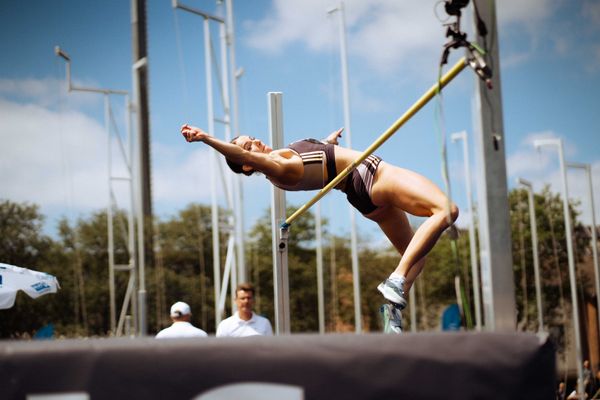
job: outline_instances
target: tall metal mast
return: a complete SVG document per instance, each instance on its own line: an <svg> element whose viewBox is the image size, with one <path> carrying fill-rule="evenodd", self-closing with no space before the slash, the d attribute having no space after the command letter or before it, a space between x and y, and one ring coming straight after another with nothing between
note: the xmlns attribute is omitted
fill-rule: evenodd
<svg viewBox="0 0 600 400"><path fill-rule="evenodd" d="M139 177L139 189L140 213L138 213L138 229L139 243L138 247L139 271L139 286L138 293L139 315L139 335L147 335L147 316L145 278L145 264L153 265L154 256L153 251L153 224L151 190L150 134L149 113L148 67L147 56L146 11L146 0L131 0L132 49L133 53L133 68L135 100L137 111Z"/></svg>
<svg viewBox="0 0 600 400"><path fill-rule="evenodd" d="M330 14L337 11L340 17L339 26L340 48L340 55L342 82L344 121L344 126L347 146L352 149L350 118L349 85L347 58L346 29L344 3L341 2L338 6L328 11ZM351 259L353 275L354 308L355 324L355 333L362 333L361 301L360 288L360 279L358 258L355 209L349 204L350 221L351 227Z"/></svg>
<svg viewBox="0 0 600 400"><path fill-rule="evenodd" d="M231 124L234 136L239 135L238 100L237 87L237 79L241 77L242 71L237 69L235 54L235 37L233 11L233 5L232 0L226 0L226 19L225 25L226 29L227 45L229 49L229 58L230 68L229 68L231 87ZM245 262L244 227L243 198L243 192L242 177L237 174L234 178L234 193L235 233L237 248L237 255L238 277L240 281L247 281L247 270Z"/></svg>
<svg viewBox="0 0 600 400"><path fill-rule="evenodd" d="M494 74L491 82L494 89L490 90L484 81L476 77L475 101L473 114L475 118L474 129L477 147L479 177L478 204L480 229L479 235L482 289L485 324L486 329L490 331L514 331L516 326L514 281L512 267L511 234L509 213L505 147L498 48L495 11L496 7L494 0L473 0L478 12L474 12L474 24L477 25L479 16L489 29L489 33L485 37L477 30L476 42L481 43L489 42L485 57Z"/></svg>

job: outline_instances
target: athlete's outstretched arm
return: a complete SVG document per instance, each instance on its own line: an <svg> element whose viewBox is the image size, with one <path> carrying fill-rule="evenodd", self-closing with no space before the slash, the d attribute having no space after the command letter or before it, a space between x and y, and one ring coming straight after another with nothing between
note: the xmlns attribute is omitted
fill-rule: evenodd
<svg viewBox="0 0 600 400"><path fill-rule="evenodd" d="M182 134L188 142L195 142L200 141L212 147L227 158L234 162L242 164L247 163L247 154L248 152L235 144L226 142L216 138L199 128L184 124L181 128L181 132Z"/></svg>
<svg viewBox="0 0 600 400"><path fill-rule="evenodd" d="M297 167L289 160L276 155L271 156L270 154L250 151L244 149L236 144L227 142L220 140L205 132L202 129L185 124L181 128L181 133L188 142L193 142L200 141L212 147L224 156L231 161L242 165L246 165L270 177L279 178L288 174L297 175Z"/></svg>

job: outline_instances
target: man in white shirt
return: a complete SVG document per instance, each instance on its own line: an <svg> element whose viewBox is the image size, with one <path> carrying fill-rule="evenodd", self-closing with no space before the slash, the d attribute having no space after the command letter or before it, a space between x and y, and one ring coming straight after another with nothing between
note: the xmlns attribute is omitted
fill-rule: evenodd
<svg viewBox="0 0 600 400"><path fill-rule="evenodd" d="M235 302L238 311L228 318L222 321L218 326L216 333L216 337L242 337L259 335L268 336L273 336L272 328L268 319L258 315L253 312L254 300L254 286L248 283L241 283L236 288L236 292Z"/></svg>
<svg viewBox="0 0 600 400"><path fill-rule="evenodd" d="M159 339L172 338L207 337L207 332L193 326L190 322L192 313L189 304L182 302L177 302L171 306L170 315L173 322L171 326L160 331L155 337Z"/></svg>

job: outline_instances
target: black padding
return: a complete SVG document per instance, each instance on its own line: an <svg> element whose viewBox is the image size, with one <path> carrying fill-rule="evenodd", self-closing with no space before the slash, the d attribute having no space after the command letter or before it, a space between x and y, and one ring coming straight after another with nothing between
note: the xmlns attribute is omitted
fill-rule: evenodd
<svg viewBox="0 0 600 400"><path fill-rule="evenodd" d="M87 392L91 399L189 399L222 385L252 382L261 382L291 385L303 388L305 399L552 399L554 395L555 375L555 353L551 343L529 334L455 333L422 333L398 335L297 335L276 337L181 339L107 339L28 342L0 342L0 399L23 399L32 394L67 392Z"/></svg>

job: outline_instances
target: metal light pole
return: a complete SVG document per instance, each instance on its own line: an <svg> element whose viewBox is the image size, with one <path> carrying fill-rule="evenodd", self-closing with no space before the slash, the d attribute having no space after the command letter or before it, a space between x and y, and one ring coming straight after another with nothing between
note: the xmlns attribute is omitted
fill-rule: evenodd
<svg viewBox="0 0 600 400"><path fill-rule="evenodd" d="M452 142L463 140L463 146L464 171L465 181L465 185L467 201L467 207L470 215L469 228L470 256L472 275L476 322L476 327L477 331L481 331L482 327L482 319L480 293L480 281L477 257L475 228L474 209L472 203L471 181L468 142L466 130L461 132L452 134L451 137Z"/></svg>
<svg viewBox="0 0 600 400"><path fill-rule="evenodd" d="M572 228L568 202L568 192L567 179L563 149L562 139L540 139L534 141L534 146L538 149L543 146L556 146L558 150L563 190L563 209L565 224L565 229L567 245L570 285L573 311L573 322L575 335L576 357L578 376L578 387L577 391L580 395L584 392L583 387L582 347L581 343L579 319L579 310L577 292L577 287L573 247L572 236Z"/></svg>
<svg viewBox="0 0 600 400"><path fill-rule="evenodd" d="M238 69L236 64L235 47L235 37L233 11L233 4L232 0L225 0L226 12L226 21L225 25L226 31L227 45L229 49L229 53L231 92L231 112L232 118L231 122L234 136L239 134L239 121L238 114L239 110L238 101L237 82L243 73L243 69ZM236 219L235 229L235 233L237 241L237 252L238 272L240 281L247 281L247 269L245 261L244 228L243 188L242 181L242 176L236 174L234 178L234 192L236 198L234 202L234 211Z"/></svg>
<svg viewBox="0 0 600 400"><path fill-rule="evenodd" d="M329 10L327 14L331 14L337 11L339 16L340 55L342 82L344 121L344 127L347 147L352 148L351 137L350 116L349 93L347 55L345 15L343 1L338 6ZM359 267L358 260L356 224L355 209L349 205L350 220L351 228L351 254L353 277L354 299L355 323L355 333L362 333L361 303Z"/></svg>
<svg viewBox="0 0 600 400"><path fill-rule="evenodd" d="M597 302L598 322L600 325L600 273L597 246L597 239L595 215L595 209L593 191L592 176L590 164L572 163L567 163L567 167L583 169L586 173L588 180L588 184L589 198L592 222L592 250L594 266L595 278L596 292Z"/></svg>
<svg viewBox="0 0 600 400"><path fill-rule="evenodd" d="M325 333L324 293L323 278L323 261L322 236L321 201L316 204L315 215L315 219L316 227L315 225L316 237L316 262L317 284L318 313L319 329L320 335Z"/></svg>
<svg viewBox="0 0 600 400"><path fill-rule="evenodd" d="M528 194L528 199L530 219L533 261L534 263L534 269L536 292L537 307L538 315L538 331L544 331L542 302L541 295L541 283L539 267L539 260L538 243L536 219L534 204L533 186L531 182L522 178L517 178L517 183L523 186L526 190Z"/></svg>
<svg viewBox="0 0 600 400"><path fill-rule="evenodd" d="M243 69L236 70L233 31L233 11L231 1L226 0L226 19L180 3L178 0L172 0L172 9L179 9L203 18L204 46L204 59L206 87L208 130L214 133L215 129L215 122L222 124L224 128L225 141L230 141L232 132L237 135L238 130L237 121L237 80L243 75ZM229 273L231 280L231 288L232 300L235 293L235 287L238 280L247 281L244 253L243 200L242 186L240 177L231 173L225 174L222 169L215 150L211 149L210 156L210 161L213 172L211 176L211 205L212 221L213 265L215 301L219 306L215 308L215 319L218 324L221 320L229 280L229 276L224 276L221 283L221 265L219 223L219 211L216 194L217 186L216 175L220 174L223 179L223 187L226 193L227 203L232 212L233 216L230 220L234 226L231 235L236 239L228 241L224 275ZM219 92L224 110L224 116L220 118L215 117L213 86L213 64L215 60L212 50L210 23L217 23L219 28L221 67L220 73L217 77L221 85ZM236 251L235 257L228 253Z"/></svg>

